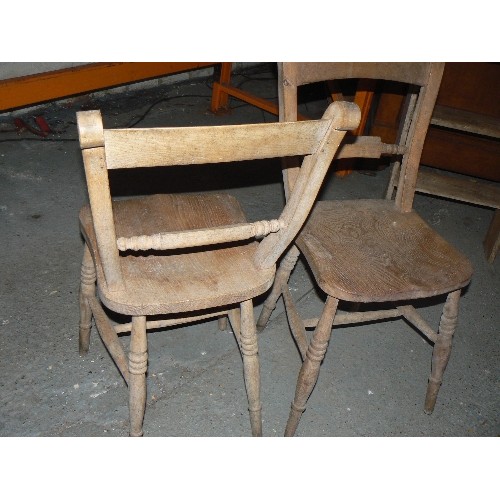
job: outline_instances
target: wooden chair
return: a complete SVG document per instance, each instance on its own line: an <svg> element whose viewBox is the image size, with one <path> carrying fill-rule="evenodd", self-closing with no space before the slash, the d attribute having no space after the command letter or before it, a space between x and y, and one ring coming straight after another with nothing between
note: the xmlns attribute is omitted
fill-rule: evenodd
<svg viewBox="0 0 500 500"><path fill-rule="evenodd" d="M230 126L104 130L100 111L77 112L78 127L90 202L80 213L80 225L85 244L81 276L80 311L80 354L88 352L92 317L103 341L129 388L130 436L141 436L146 399L147 330L216 317L230 320L242 354L252 433L255 437L262 434L258 351L253 312L253 298L265 292L273 283L277 259L289 245L307 217L329 165L346 131L356 127L359 120L359 108L349 103L337 103L328 108L321 120L301 123L279 123ZM279 219L249 223L235 198L227 194L163 194L112 200L107 170L177 165L206 164L278 157L288 155L306 155L298 178L296 194L290 198ZM131 317L131 323L112 325L100 302L111 310ZM131 330L128 361L117 334Z"/></svg>
<svg viewBox="0 0 500 500"><path fill-rule="evenodd" d="M257 324L258 330L264 328L279 296L283 295L290 326L303 360L285 435L293 436L319 374L320 364L326 352L333 325L358 323L402 316L420 330L433 345L432 368L424 407L427 414L433 411L445 368L450 355L452 338L456 325L461 289L469 283L472 273L470 262L442 238L412 210L412 205L421 152L445 65L438 63L284 63L280 67L280 120L289 121L295 119L297 86L316 81L349 78L382 79L407 83L409 88L406 110L395 149L397 153L394 172L400 172L396 199L377 199L317 202L309 218L292 246L282 260L272 289L265 303ZM299 253L303 254L319 286L327 296L320 319L302 320L288 290L287 283ZM437 333L419 314L412 303L416 300L446 294L446 300ZM384 309L337 313L339 300L355 303L381 304ZM289 197L293 192L298 170L293 166L284 170L285 191ZM359 143L369 140L360 136L357 149L353 146L348 154L360 155ZM306 335L306 328L316 328L310 341ZM347 152L347 146L343 146L338 157ZM387 303L393 307L387 310Z"/></svg>

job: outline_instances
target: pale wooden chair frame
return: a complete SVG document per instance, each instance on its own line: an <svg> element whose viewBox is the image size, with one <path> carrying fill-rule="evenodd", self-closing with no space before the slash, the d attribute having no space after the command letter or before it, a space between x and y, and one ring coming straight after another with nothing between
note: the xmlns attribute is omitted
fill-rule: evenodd
<svg viewBox="0 0 500 500"><path fill-rule="evenodd" d="M129 388L130 436L142 436L146 400L147 330L212 318L229 319L242 354L252 433L255 437L262 435L259 365L257 339L253 314L253 298L265 292L273 283L276 261L291 243L308 215L330 164L346 132L358 126L360 115L359 108L349 103L335 103L328 108L322 119L305 123L278 123L204 127L137 129L104 129L100 111L86 111L77 113L78 128L89 195L90 205L81 209L80 226L86 242L81 272L79 345L81 354L88 353L92 316L102 340ZM108 170L178 165L209 164L278 157L305 154L294 195L290 197L278 219L269 221L242 222L221 227L146 234L119 235L116 223L118 201L111 199ZM260 276L259 287L245 289L231 296L211 294L177 304L167 296L156 298L149 303L131 302L129 298L138 292L127 284L123 252L146 251L146 258L155 258L155 252L180 249L187 254L200 247L215 248L219 243L252 245L254 272ZM115 325L110 321L101 303L113 311L131 316L131 323ZM131 330L130 350L127 358L117 334ZM147 321L147 315L172 315L167 319ZM242 284L248 278L242 268ZM143 280L141 286L148 287L148 282Z"/></svg>
<svg viewBox="0 0 500 500"><path fill-rule="evenodd" d="M456 325L461 291L470 281L472 268L468 260L439 237L412 209L419 164L426 134L431 118L444 67L444 63L280 63L278 72L280 111L280 120L288 122L297 119L297 87L308 83L349 78L392 80L409 84L409 91L396 145L385 145L385 151L396 154L386 200L356 200L357 203L328 201L317 203L303 229L281 261L273 287L266 300L257 323L257 330L261 331L267 323L279 297L283 296L290 327L303 361L299 376L295 395L285 432L286 437L294 435L309 397L317 381L321 364L326 352L333 325L350 324L399 317L403 317L418 329L433 344L432 369L428 384L424 410L427 414L432 412L451 351L451 344ZM344 222L333 215L322 226L323 234L331 232L332 240L321 240L320 253L315 253L310 234L314 234L323 216L336 213L348 220L360 206L367 216L373 212L375 222L401 224L407 233L414 232L437 247L433 255L429 251L428 262L434 258L447 259L448 267L441 272L441 280L430 277L429 283L419 286L409 278L385 296L379 295L370 286L371 274L362 272L369 268L370 257L378 258L388 247L370 238L371 230L365 227L360 235L362 241L364 237L374 248L372 256L367 251L360 262L341 255L342 246L327 246L335 239L344 241L340 229ZM287 286L290 275L301 252L310 265L317 283L327 296L320 319L302 319ZM438 332L434 330L411 304L412 300L447 294ZM338 300L369 303L406 301L390 309L337 313ZM292 195L299 170L285 158L283 176L286 197ZM359 157L377 157L377 151L366 151L359 146L373 138L358 137L349 154ZM366 291L352 286L359 274L360 279L366 279ZM341 278L344 268L346 274L355 277L344 286ZM337 266L334 260L323 259L319 254L325 252L342 263ZM306 328L315 328L311 341L306 335ZM408 268L416 262L409 251ZM392 189L397 184L395 200L391 201ZM439 274L440 268L436 263L433 268ZM379 147L378 156L384 153L384 149ZM328 262L336 269L328 268ZM407 249L416 250L408 244Z"/></svg>

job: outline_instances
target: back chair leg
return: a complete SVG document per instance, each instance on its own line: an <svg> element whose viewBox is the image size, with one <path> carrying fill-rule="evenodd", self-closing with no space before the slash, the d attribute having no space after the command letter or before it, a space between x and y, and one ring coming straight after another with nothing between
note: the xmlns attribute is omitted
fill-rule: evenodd
<svg viewBox="0 0 500 500"><path fill-rule="evenodd" d="M257 335L255 328L252 300L248 300L241 303L241 333L240 338L244 369L244 377L248 399L251 428L253 436L262 436L261 402L260 397L260 376Z"/></svg>
<svg viewBox="0 0 500 500"><path fill-rule="evenodd" d="M274 280L273 286L268 296L263 305L257 324L257 331L260 332L264 329L272 313L276 306L278 300L282 293L283 286L286 286L289 280L290 275L296 264L300 252L294 244L281 261Z"/></svg>
<svg viewBox="0 0 500 500"><path fill-rule="evenodd" d="M442 383L443 374L450 357L452 345L452 340L457 323L458 311L461 290L457 290L448 294L439 325L439 333L433 349L431 375L429 379L428 384L424 410L427 415L433 412L439 390Z"/></svg>
<svg viewBox="0 0 500 500"><path fill-rule="evenodd" d="M130 425L130 436L143 436L143 427L142 429L146 400L146 380L147 362L148 356L147 351L146 316L132 317L132 326L129 355L129 403Z"/></svg>
<svg viewBox="0 0 500 500"><path fill-rule="evenodd" d="M227 316L220 316L218 319L218 327L220 331L224 331L227 330L228 325L228 321Z"/></svg>
<svg viewBox="0 0 500 500"><path fill-rule="evenodd" d="M241 317L240 306L237 307L230 310L228 315L230 324L239 348L241 348Z"/></svg>
<svg viewBox="0 0 500 500"><path fill-rule="evenodd" d="M318 379L320 366L326 352L330 338L334 319L339 301L335 297L328 296L321 316L317 325L310 343L307 349L306 355L300 371L297 383L294 402L292 402L291 409L285 431L285 436L289 437L294 435L303 412L305 411L307 401Z"/></svg>
<svg viewBox="0 0 500 500"><path fill-rule="evenodd" d="M79 333L79 351L80 355L86 354L89 349L92 315L89 299L95 296L96 290L96 273L94 263L87 244L85 244L82 264L81 269L81 279L79 297L80 312Z"/></svg>

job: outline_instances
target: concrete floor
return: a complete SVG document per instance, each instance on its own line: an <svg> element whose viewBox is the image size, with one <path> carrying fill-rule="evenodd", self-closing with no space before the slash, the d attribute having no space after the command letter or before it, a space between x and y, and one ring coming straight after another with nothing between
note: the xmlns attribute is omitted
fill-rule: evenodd
<svg viewBox="0 0 500 500"><path fill-rule="evenodd" d="M0 436L126 436L128 432L127 389L94 328L89 355L81 358L78 353L78 300L79 274L83 245L78 226L78 210L88 200L81 156L76 137L75 112L81 109L102 109L105 127L188 125L276 121L276 117L236 100L231 100L232 113L221 116L210 114L210 78L202 77L144 89L85 96L36 108L58 134L42 140L28 133L18 136L11 129L12 115L0 115L0 229L2 248L0 263ZM433 348L402 319L335 329L319 378L298 429L297 436L499 436L499 350L500 256L492 266L484 259L482 241L494 211L489 209L417 194L414 207L435 229L471 259L476 273L463 297L453 351L434 413L428 417L422 410ZM198 324L149 333L148 395L144 426L145 436L250 436L250 430L241 359L231 331L219 332L216 320ZM154 174L113 172L114 196L128 195L134 190L153 192L171 186L176 190L222 189L237 195L250 219L269 218L279 213L283 200L278 162L258 166L258 175L244 166L237 181L229 181L225 166L215 175L190 169L183 173L163 170ZM264 436L282 436L301 363L280 301L266 330L259 336ZM370 176L356 172L346 178L329 177L321 196L327 198L382 196L388 175L387 167ZM303 262L299 262L289 285L305 317L316 315L322 302ZM276 99L276 79L271 66L243 68L233 79L244 89L270 99ZM314 115L327 101L314 93L304 95L303 111ZM435 301L422 303L427 319L437 325L442 304ZM255 304L256 318L262 305L262 297ZM126 347L130 337L121 337ZM32 110L23 117L31 119Z"/></svg>

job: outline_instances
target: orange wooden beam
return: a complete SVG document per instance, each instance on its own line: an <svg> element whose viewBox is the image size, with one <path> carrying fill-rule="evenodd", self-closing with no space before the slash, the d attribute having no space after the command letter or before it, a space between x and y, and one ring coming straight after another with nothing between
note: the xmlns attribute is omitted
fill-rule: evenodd
<svg viewBox="0 0 500 500"><path fill-rule="evenodd" d="M212 66L218 63L211 62L164 62L144 63L140 62L128 63L121 63L93 63L66 69L48 72L0 81L0 110L6 110L102 89L162 76Z"/></svg>

